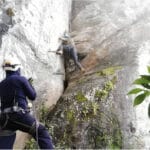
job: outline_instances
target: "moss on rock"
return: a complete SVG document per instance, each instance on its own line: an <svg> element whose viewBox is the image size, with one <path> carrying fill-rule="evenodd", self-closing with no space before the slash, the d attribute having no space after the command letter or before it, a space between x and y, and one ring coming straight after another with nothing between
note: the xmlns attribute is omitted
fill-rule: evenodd
<svg viewBox="0 0 150 150"><path fill-rule="evenodd" d="M83 93L82 92L78 92L75 97L75 99L79 102L83 102L87 101L87 99Z"/></svg>
<svg viewBox="0 0 150 150"><path fill-rule="evenodd" d="M75 149L73 148L80 149L122 149L122 135L119 123L117 116L115 116L111 110L112 110L113 105L108 105L107 99L114 88L117 80L115 73L113 75L112 73L114 69L110 68L108 72L106 70L102 73L109 76L105 77L104 80L100 80L100 84L104 85L99 87L97 83L93 88L87 88L88 86L91 87L91 82L84 83L87 85L82 84L82 91L81 89L69 91L68 95L64 96L57 102L56 106L52 112L46 115L47 111L44 107L41 109L41 116L45 116L47 117L41 122L45 122L46 127L48 128L54 142L55 148L60 149ZM31 147L35 144L30 143ZM88 97L89 92L91 97ZM99 76L99 78L103 78L103 77ZM97 89L96 91L92 89ZM101 101L104 100L106 101Z"/></svg>
<svg viewBox="0 0 150 150"><path fill-rule="evenodd" d="M116 71L121 69L123 67L119 66L115 66L113 67L105 68L105 69L98 71L97 70L97 75L101 76L105 76L114 75Z"/></svg>
<svg viewBox="0 0 150 150"><path fill-rule="evenodd" d="M95 94L95 98L97 98L99 100L103 100L107 98L111 90L113 90L115 84L117 79L116 80L116 76L115 76L110 80L109 80L105 83L103 88L98 90L96 90Z"/></svg>

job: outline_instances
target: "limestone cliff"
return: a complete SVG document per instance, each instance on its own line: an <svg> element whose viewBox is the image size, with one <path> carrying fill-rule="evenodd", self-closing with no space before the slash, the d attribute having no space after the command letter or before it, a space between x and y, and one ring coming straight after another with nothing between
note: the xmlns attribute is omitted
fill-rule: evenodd
<svg viewBox="0 0 150 150"><path fill-rule="evenodd" d="M72 30L76 35L74 39L79 50L86 51L90 53L89 57L85 58L83 61L88 70L89 63L92 59L91 48L95 52L97 57L98 62L93 66L100 66L100 68L107 68L110 66L123 66L119 73L118 71L116 85L114 90L108 101L112 100L114 110L111 112L116 114L119 121L122 132L123 138L123 148L149 148L149 127L150 123L147 114L147 104L146 102L136 108L133 108L132 103L132 97L127 97L126 94L130 88L131 84L137 75L138 74L142 74L146 72L146 68L150 61L150 51L149 49L150 43L149 39L150 35L149 28L150 30L149 22L150 24L149 17L149 6L150 2L147 0L132 0L134 1L126 0L117 0L113 1L109 0L97 0L93 1L83 1L85 2L76 1L73 3L72 26Z"/></svg>
<svg viewBox="0 0 150 150"><path fill-rule="evenodd" d="M149 38L150 35L149 30L149 0L136 0L132 1L128 0L117 0L113 1L107 0L95 0L93 1L73 1L73 5L71 29L71 33L80 56L86 56L81 61L83 65L86 69L86 73L82 73L76 70L75 72L69 72L69 84L63 96L62 96L50 118L52 117L51 121L51 125L56 127L53 129L54 135L53 137L56 145L68 148L145 148L149 148L149 121L147 117L147 103L145 102L140 106L134 108L132 104L132 97L128 97L127 94L133 81L138 75L146 72L146 68L150 61L150 52L149 47L150 43Z"/></svg>
<svg viewBox="0 0 150 150"><path fill-rule="evenodd" d="M42 101L50 106L57 103L50 113L44 105L42 109L42 120L46 125L49 130L56 148L102 148L119 149L123 148L127 149L134 148L134 149L149 148L150 146L149 130L150 124L147 115L147 103L145 102L137 108L134 108L132 104L132 97L128 97L127 93L130 89L132 82L138 75L146 72L146 67L150 62L150 52L149 48L150 44L149 36L150 38L149 0L85 0L81 1L75 0L72 3L72 12L71 9L71 0L24 0L20 1L0 0L0 63L2 63L4 57L8 55L19 57L23 65L22 74L28 77L33 76L34 82L38 95L37 102ZM79 59L87 72L80 72L70 60L66 71L68 86L63 93L64 68L62 58L49 51L55 51L58 47L60 43L58 39L65 31L69 31L79 54ZM0 78L4 78L1 73Z"/></svg>
<svg viewBox="0 0 150 150"><path fill-rule="evenodd" d="M0 0L0 64L2 64L4 58L9 55L13 57L17 57L21 61L23 69L21 71L22 75L26 76L27 78L32 77L34 81L34 85L37 92L37 102L45 101L48 107L56 103L63 91L64 70L62 61L61 57L52 52L47 51L56 51L56 50L60 44L59 37L63 35L65 31L68 31L70 15L71 5L71 1L69 0L33 0ZM5 75L1 67L0 70L0 79L3 79ZM20 140L17 144L21 145ZM17 147L20 148L20 146Z"/></svg>

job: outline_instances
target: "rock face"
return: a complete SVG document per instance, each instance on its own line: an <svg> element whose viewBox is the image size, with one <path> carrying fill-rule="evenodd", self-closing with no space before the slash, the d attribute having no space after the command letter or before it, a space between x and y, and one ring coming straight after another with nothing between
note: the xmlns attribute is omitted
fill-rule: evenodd
<svg viewBox="0 0 150 150"><path fill-rule="evenodd" d="M56 2L52 0L48 1L36 0L38 1L12 1L6 0L1 2L0 29L1 34L0 55L0 63L2 63L3 59L9 55L19 58L23 66L22 74L28 77L33 77L36 85L35 88L41 93L38 99L44 99L42 98L48 99L53 103L55 103L63 91L62 76L56 74L58 70L63 73L63 66L59 56L58 57L55 53L47 52L51 50L55 52L61 42L57 39L62 36L65 30L68 30L69 16L70 11L71 7L71 1L58 1ZM8 10L13 14L8 14ZM1 73L1 78L4 78Z"/></svg>
<svg viewBox="0 0 150 150"><path fill-rule="evenodd" d="M27 78L32 77L34 81L35 88L37 91L37 101L40 102L45 101L48 106L54 105L61 95L63 91L63 87L64 73L63 63L61 57L52 52L47 51L56 51L56 50L60 44L59 37L63 35L65 31L68 31L69 23L69 16L71 8L71 0L35 0L12 0L14 1L6 0L1 0L0 3L0 64L2 64L4 58L8 56L17 57L21 62L23 67L22 71L22 75L26 76ZM0 79L3 79L5 75L1 67L0 72ZM59 72L62 74L56 74Z"/></svg>
<svg viewBox="0 0 150 150"><path fill-rule="evenodd" d="M132 102L133 97L128 97L127 95L133 81L138 75L146 72L146 67L150 62L150 51L149 49L150 43L149 39L150 35L149 31L150 27L149 15L150 11L148 6L150 2L147 0L141 1L143 0L117 0L113 1L109 0L94 0L90 1L73 1L73 6L71 30L71 34L79 53L87 56L82 61L82 65L86 68L86 73L82 73L78 71L70 72L69 84L64 94L58 103L54 111L50 116L53 129L53 138L57 147L74 148L136 148L149 148L149 121L147 117L147 103L145 102L137 108L134 108Z"/></svg>
<svg viewBox="0 0 150 150"><path fill-rule="evenodd" d="M132 0L134 1L126 0L117 0L113 1L107 0L96 0L94 1L86 1L82 2L76 1L73 3L72 24L72 30L75 34L74 40L77 41L76 45L80 52L85 51L90 53L90 57L88 57L83 60L83 63L88 69L90 60L93 59L91 53L91 49L96 52L96 56L100 63L95 63L94 66L99 65L103 68L110 66L122 66L121 70L117 76L117 82L111 98L114 105L112 113L116 114L119 121L122 132L123 138L123 148L150 148L149 139L149 127L150 123L147 117L147 105L148 104L144 103L137 108L133 108L132 103L132 97L127 97L126 95L130 88L131 84L137 75L138 74L142 74L146 72L146 68L150 61L150 51L149 49L150 43L149 39L150 35L149 29L150 29L149 13L150 13L149 7L150 2L147 0Z"/></svg>
<svg viewBox="0 0 150 150"><path fill-rule="evenodd" d="M32 76L34 79L35 87L38 93L38 101L45 101L49 106L55 103L61 95L61 97L51 113L44 118L46 125L49 129L53 139L56 148L102 148L119 149L123 148L128 149L132 148L137 149L146 148L150 148L150 140L149 136L150 124L147 115L147 103L145 102L137 108L133 108L132 103L132 97L128 97L127 93L130 89L132 82L138 75L146 72L146 67L150 62L150 43L149 36L150 38L149 0L95 0L73 1L71 24L70 23L71 35L78 50L80 60L86 71L85 73L75 69L71 62L67 72L68 86L62 96L63 88L63 76L64 70L61 57L56 55L48 50L52 51L57 49L60 43L58 39L64 32L69 30L69 21L71 0L35 0L26 0L18 1L2 0L0 7L0 63L2 63L4 57L8 55L19 57L23 65L22 74L28 77ZM0 74L0 78L3 79L3 74Z"/></svg>
<svg viewBox="0 0 150 150"><path fill-rule="evenodd" d="M69 82L69 85L64 94L58 102L53 112L49 115L50 123L49 128L54 130L51 130L53 140L57 148L75 148L80 149L114 148L122 148L122 135L118 118L114 112L114 104L111 98L112 95L111 92L113 90L117 80L117 72L122 68L118 67L114 68L109 68L102 70L98 67L97 67L91 71L93 72L86 73L83 75L80 74L80 77L75 78L72 82Z"/></svg>

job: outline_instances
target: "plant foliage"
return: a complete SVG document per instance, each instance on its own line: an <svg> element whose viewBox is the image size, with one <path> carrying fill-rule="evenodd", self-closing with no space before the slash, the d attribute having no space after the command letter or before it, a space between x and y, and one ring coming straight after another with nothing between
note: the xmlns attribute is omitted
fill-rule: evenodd
<svg viewBox="0 0 150 150"><path fill-rule="evenodd" d="M136 96L134 100L134 104L133 105L135 106L141 104L150 94L150 66L147 67L147 68L149 75L140 75L140 78L136 79L133 83L134 84L140 86L140 88L135 88L129 91L128 94L128 95L135 94Z"/></svg>

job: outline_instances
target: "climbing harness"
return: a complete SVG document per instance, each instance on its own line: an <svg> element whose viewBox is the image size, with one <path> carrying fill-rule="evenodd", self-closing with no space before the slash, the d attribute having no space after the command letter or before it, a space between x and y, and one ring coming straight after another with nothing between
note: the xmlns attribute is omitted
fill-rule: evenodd
<svg viewBox="0 0 150 150"><path fill-rule="evenodd" d="M2 111L1 112L2 114L5 113L3 114L8 113L20 112L21 111L23 113L29 112L31 110L25 110L20 107L16 106L12 106L14 107L9 107L5 109Z"/></svg>
<svg viewBox="0 0 150 150"><path fill-rule="evenodd" d="M21 126L22 128L26 127L24 128L28 128L28 132L33 135L36 135L36 139L38 145L38 142L38 133L39 123L36 119L35 122L31 125L33 126L30 126L26 124L20 122L16 120L10 118L9 115L9 114L13 114L13 112L15 116L15 112L22 112L24 114L28 112L29 112L29 110L25 110L20 107L18 107L18 104L15 99L15 95L14 97L14 106L6 108L2 110L2 101L0 96L0 136L7 136L12 135L16 132L15 131L7 130L5 130L5 128L9 121L11 121L11 122ZM37 144L37 148L38 146Z"/></svg>
<svg viewBox="0 0 150 150"><path fill-rule="evenodd" d="M27 109L25 110L18 106L18 101L17 103L15 98L16 96L16 90L14 95L13 102L13 106L9 107L6 108L2 110L2 101L0 96L0 114L5 114L9 113L20 112L20 110L23 114L24 113L31 111Z"/></svg>

